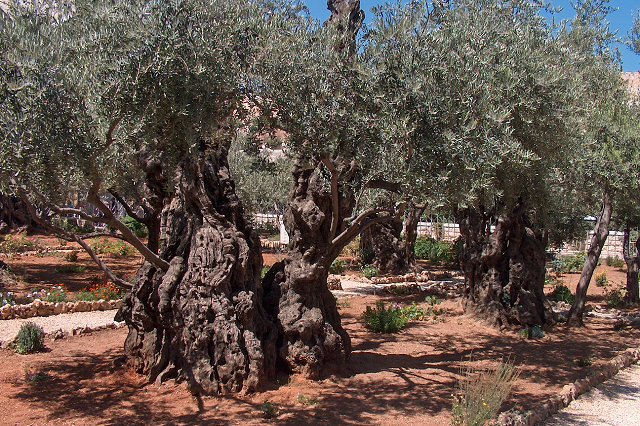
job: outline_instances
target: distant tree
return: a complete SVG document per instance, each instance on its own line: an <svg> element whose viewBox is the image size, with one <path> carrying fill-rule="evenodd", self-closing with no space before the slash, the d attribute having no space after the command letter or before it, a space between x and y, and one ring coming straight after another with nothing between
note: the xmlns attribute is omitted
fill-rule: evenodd
<svg viewBox="0 0 640 426"><path fill-rule="evenodd" d="M456 211L465 242L461 262L465 278L465 307L498 326L517 324L528 326L553 324L553 312L544 295L546 229L550 224L555 184L565 182L571 176L558 171L569 170L581 158L584 124L590 110L597 102L590 77L600 71L588 59L594 56L593 44L590 51L576 49L563 29L551 27L541 15L539 3L527 1L489 1L480 3L462 0L444 3L411 2L406 5L385 6L378 9L368 37L371 44L372 67L377 73L386 140L402 141L406 149L400 151L408 186L432 206L447 206ZM609 78L601 83L605 86L612 81L606 69L601 74Z"/></svg>

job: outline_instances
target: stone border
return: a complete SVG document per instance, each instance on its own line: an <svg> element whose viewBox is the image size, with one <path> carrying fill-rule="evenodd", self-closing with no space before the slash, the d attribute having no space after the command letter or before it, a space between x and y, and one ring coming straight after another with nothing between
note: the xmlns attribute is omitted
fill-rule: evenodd
<svg viewBox="0 0 640 426"><path fill-rule="evenodd" d="M5 305L0 308L0 320L15 319L19 318L24 319L39 316L44 317L59 314L81 312L102 311L118 309L122 300L107 300L87 301L65 302L44 302L37 299L30 303L23 305Z"/></svg>
<svg viewBox="0 0 640 426"><path fill-rule="evenodd" d="M608 361L591 374L582 379L578 379L573 384L565 385L559 393L542 403L523 413L521 412L508 411L500 414L494 426L534 426L536 423L544 421L562 409L567 407L574 400L594 387L606 381L625 368L640 361L640 347L632 349L628 349L614 358Z"/></svg>

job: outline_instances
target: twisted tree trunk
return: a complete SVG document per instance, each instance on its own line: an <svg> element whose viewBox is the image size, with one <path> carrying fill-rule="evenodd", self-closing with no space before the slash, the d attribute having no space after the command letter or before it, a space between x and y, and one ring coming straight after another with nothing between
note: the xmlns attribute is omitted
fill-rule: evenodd
<svg viewBox="0 0 640 426"><path fill-rule="evenodd" d="M125 347L129 362L152 381L162 381L170 377L185 380L194 394L209 394L257 390L275 370L275 326L262 306L263 291L260 285L261 258L259 241L256 234L244 219L228 169L226 148L217 145L210 154L201 153L197 158L184 160L175 179L175 196L165 208L166 226L159 254L170 266L166 272L147 261L135 275L134 287L124 300L118 315L130 327Z"/></svg>
<svg viewBox="0 0 640 426"><path fill-rule="evenodd" d="M331 190L322 176L322 162L316 161L314 166L303 158L298 158L294 166L293 181L283 219L290 241L287 255L283 262L275 265L264 278L263 283L266 292L265 305L268 311L277 321L279 329L278 356L290 370L311 378L318 378L323 371L339 370L344 367L351 350L350 338L342 327L334 296L327 287L327 278L330 265L350 239L336 241L336 237L346 229L346 223L342 219L350 214L355 204L353 193L347 188L337 192ZM348 180L354 171L344 166L334 171L344 180Z"/></svg>
<svg viewBox="0 0 640 426"><path fill-rule="evenodd" d="M34 227L35 224L28 210L23 201L19 197L0 193L0 234L6 234L19 229Z"/></svg>
<svg viewBox="0 0 640 426"><path fill-rule="evenodd" d="M609 226L612 214L612 204L610 191L608 185L604 191L602 212L597 222L594 234L591 240L581 275L576 290L576 294L574 302L568 314L567 325L584 326L583 317L586 301L587 291L603 247L609 234Z"/></svg>
<svg viewBox="0 0 640 426"><path fill-rule="evenodd" d="M465 310L477 314L493 326L501 327L511 324L518 324L525 327L542 326L554 323L553 312L543 292L545 276L545 251L540 241L527 225L524 206L520 204L509 214L499 215L492 230L492 215L488 214L481 208L477 210L470 208L459 212L460 229L465 242L461 256L461 265L465 278L464 300Z"/></svg>
<svg viewBox="0 0 640 426"><path fill-rule="evenodd" d="M366 263L373 263L376 268L382 273L400 274L406 272L408 265L405 249L405 244L401 240L402 223L398 221L388 221L373 226L362 232L360 238L360 252L371 258L362 260Z"/></svg>

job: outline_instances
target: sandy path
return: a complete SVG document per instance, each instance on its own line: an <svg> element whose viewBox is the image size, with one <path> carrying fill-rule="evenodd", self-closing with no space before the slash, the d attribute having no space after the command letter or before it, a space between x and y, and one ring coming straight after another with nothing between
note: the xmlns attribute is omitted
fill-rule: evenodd
<svg viewBox="0 0 640 426"><path fill-rule="evenodd" d="M95 328L104 326L115 323L114 318L117 310L108 310L106 311L97 311L62 314L45 317L36 317L24 319L0 320L0 344L4 347L16 337L21 325L27 322L32 322L42 327L45 333L54 333L59 330L69 333L74 329L81 327Z"/></svg>

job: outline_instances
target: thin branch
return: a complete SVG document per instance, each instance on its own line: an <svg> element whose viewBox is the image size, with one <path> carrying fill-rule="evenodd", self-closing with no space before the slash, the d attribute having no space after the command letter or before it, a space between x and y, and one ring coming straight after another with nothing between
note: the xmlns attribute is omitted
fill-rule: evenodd
<svg viewBox="0 0 640 426"><path fill-rule="evenodd" d="M329 239L333 240L337 232L338 227L339 215L339 200L338 187L339 173L335 166L331 162L327 157L323 156L321 158L322 163L328 168L331 174L331 185L332 207L332 217L330 234Z"/></svg>
<svg viewBox="0 0 640 426"><path fill-rule="evenodd" d="M400 194L402 193L402 188L400 184L380 179L375 179L367 182L365 187L369 189L381 189Z"/></svg>
<svg viewBox="0 0 640 426"><path fill-rule="evenodd" d="M118 125L122 119L122 117L117 117L111 124L107 132L106 137L106 144L103 149L105 151L112 145L114 141L112 137L115 130L115 129Z"/></svg>
<svg viewBox="0 0 640 426"><path fill-rule="evenodd" d="M131 207L120 195L117 191L112 188L107 190L124 208L128 215L136 220L141 223L146 224L148 219L141 217L135 213Z"/></svg>
<svg viewBox="0 0 640 426"><path fill-rule="evenodd" d="M102 219L105 223L120 231L124 237L124 239L130 243L143 255L146 260L160 268L165 272L169 269L169 263L164 260L154 253L144 244L140 241L130 229L114 216L110 210L100 199L98 194L100 186L100 180L96 177L86 199L102 212L104 216Z"/></svg>
<svg viewBox="0 0 640 426"><path fill-rule="evenodd" d="M127 290L132 288L132 285L116 276L111 270L95 253L88 244L87 244L78 236L57 226L53 225L39 217L33 205L22 188L18 186L18 192L22 200L25 204L31 216L37 223L56 235L63 236L65 240L77 242L89 255L94 261L105 273L114 284Z"/></svg>
<svg viewBox="0 0 640 426"><path fill-rule="evenodd" d="M371 215L375 215L383 212L390 213L388 209L374 208L369 209L361 213L352 223L352 224L339 235L333 239L331 243L333 246L347 244L354 238L363 231L373 225L379 223L394 220L398 220L404 211L404 205L403 203L394 215L389 214L388 216L375 216L374 218L370 218Z"/></svg>

